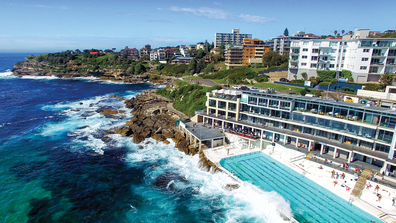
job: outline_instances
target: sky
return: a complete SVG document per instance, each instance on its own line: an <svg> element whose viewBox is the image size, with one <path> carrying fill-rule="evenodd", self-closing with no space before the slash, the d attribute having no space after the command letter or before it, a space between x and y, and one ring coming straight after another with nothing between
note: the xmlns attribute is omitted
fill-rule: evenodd
<svg viewBox="0 0 396 223"><path fill-rule="evenodd" d="M231 33L232 29L240 29L241 34L252 34L254 38L266 40L283 34L284 30L288 27L289 35L295 34L298 30L317 35L329 35L334 34L334 30L352 31L356 28L377 31L383 31L396 28L394 10L396 6L396 0L376 0L375 2L366 0L334 0L330 1L310 0L278 0L274 1L262 0L239 1L229 0L218 0L214 1L204 0L171 0L62 0L0 0L0 52L38 52L42 53L81 49L110 49L115 47L118 51L126 47L141 49L146 44L151 44L153 48L165 46L187 45L205 41L214 42L214 33Z"/></svg>

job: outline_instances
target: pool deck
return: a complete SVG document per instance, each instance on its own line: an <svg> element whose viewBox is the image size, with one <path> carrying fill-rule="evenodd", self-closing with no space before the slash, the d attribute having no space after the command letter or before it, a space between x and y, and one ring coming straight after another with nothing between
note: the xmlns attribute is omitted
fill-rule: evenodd
<svg viewBox="0 0 396 223"><path fill-rule="evenodd" d="M352 188L356 185L355 177L352 174L345 172L345 180L331 178L331 174L332 168L324 165L322 170L318 168L320 164L306 159L295 159L293 158L305 156L304 153L286 148L282 145L276 144L274 151L271 155L269 153L269 149L262 150L263 152L292 169L301 174L301 177L306 177L332 192L347 201L350 201L350 194L352 190L346 191L345 187L341 187L342 183L346 180L346 185ZM379 218L384 222L390 223L392 222L396 223L396 204L392 207L392 197L396 197L396 190L391 188L380 185L379 193L382 195L382 200L379 202L374 190L377 184L370 181L372 187L369 189L364 189L360 199L355 199L351 202L356 206L370 214ZM204 152L207 158L217 165L221 169L231 177L241 184L243 185L244 182L223 168L219 163L221 159L253 152L260 151L260 149L241 149L230 146L228 147L219 147L211 149L205 149ZM338 170L334 170L341 175L342 171ZM335 187L334 185L334 181L338 181Z"/></svg>

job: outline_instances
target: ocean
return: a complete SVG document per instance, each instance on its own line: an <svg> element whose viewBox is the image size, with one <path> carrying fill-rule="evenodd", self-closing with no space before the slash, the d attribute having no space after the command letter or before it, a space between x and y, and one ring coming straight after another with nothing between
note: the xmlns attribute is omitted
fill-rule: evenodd
<svg viewBox="0 0 396 223"><path fill-rule="evenodd" d="M201 171L199 167L199 155L188 156L176 149L173 141L167 145L148 139L138 145L133 143L131 138L113 134L105 141L103 133L113 128L123 126L132 116L122 101L112 98L112 95L122 96L128 99L134 97L137 93L155 87L150 84L119 84L87 78L83 79L35 78L30 77L16 78L10 71L14 63L23 60L28 54L2 54L0 56L0 189L2 193L0 197L0 222L283 222L276 210L281 209L291 212L289 204L275 192L260 192L253 190L249 184L232 191L225 189L226 184L236 184L225 173L212 173ZM127 111L125 113L112 116L106 116L97 111L102 108L109 108ZM139 149L140 144L144 149Z"/></svg>

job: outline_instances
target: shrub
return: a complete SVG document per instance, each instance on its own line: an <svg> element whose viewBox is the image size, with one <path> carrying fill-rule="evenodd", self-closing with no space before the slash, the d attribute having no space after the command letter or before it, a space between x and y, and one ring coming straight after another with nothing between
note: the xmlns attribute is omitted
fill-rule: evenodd
<svg viewBox="0 0 396 223"><path fill-rule="evenodd" d="M305 96L307 94L307 90L305 88L301 90L300 93L301 95Z"/></svg>

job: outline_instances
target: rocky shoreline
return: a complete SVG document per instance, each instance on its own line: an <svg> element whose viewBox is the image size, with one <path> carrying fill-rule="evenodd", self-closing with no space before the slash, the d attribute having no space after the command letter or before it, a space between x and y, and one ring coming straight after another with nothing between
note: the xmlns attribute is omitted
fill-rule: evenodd
<svg viewBox="0 0 396 223"><path fill-rule="evenodd" d="M176 120L181 119L179 115L167 108L167 105L170 101L156 95L151 90L147 90L136 95L136 97L125 101L126 107L132 109L132 114L134 115L130 120L126 122L126 125L111 132L119 134L125 137L132 137L135 144L139 144L147 138L153 138L158 142L162 142L166 144L170 143L168 139L171 139L176 144L176 148L188 155L194 156L194 155L199 154L200 160L200 166L202 170L209 171L211 170L215 172L221 170L217 168L215 164L209 160L207 158L203 152L199 152L199 148L193 145L190 145L190 143L181 132L176 128L175 123ZM144 149L144 146L140 146L139 149Z"/></svg>
<svg viewBox="0 0 396 223"><path fill-rule="evenodd" d="M123 69L105 69L81 73L79 72L64 72L62 67L54 67L54 69L48 69L48 64L45 62L39 62L35 60L35 56L31 55L33 56L28 56L25 60L15 64L13 69L11 70L15 76L19 77L26 76L52 76L60 78L74 78L89 77L93 77L97 78L101 80L108 81L128 83L135 83L150 82L155 84L166 85L170 84L174 81L174 77L166 76L160 76L150 77L150 70L146 73L139 75L130 75L126 76ZM75 67L78 65L70 65L70 67ZM27 58L32 57L31 60Z"/></svg>

